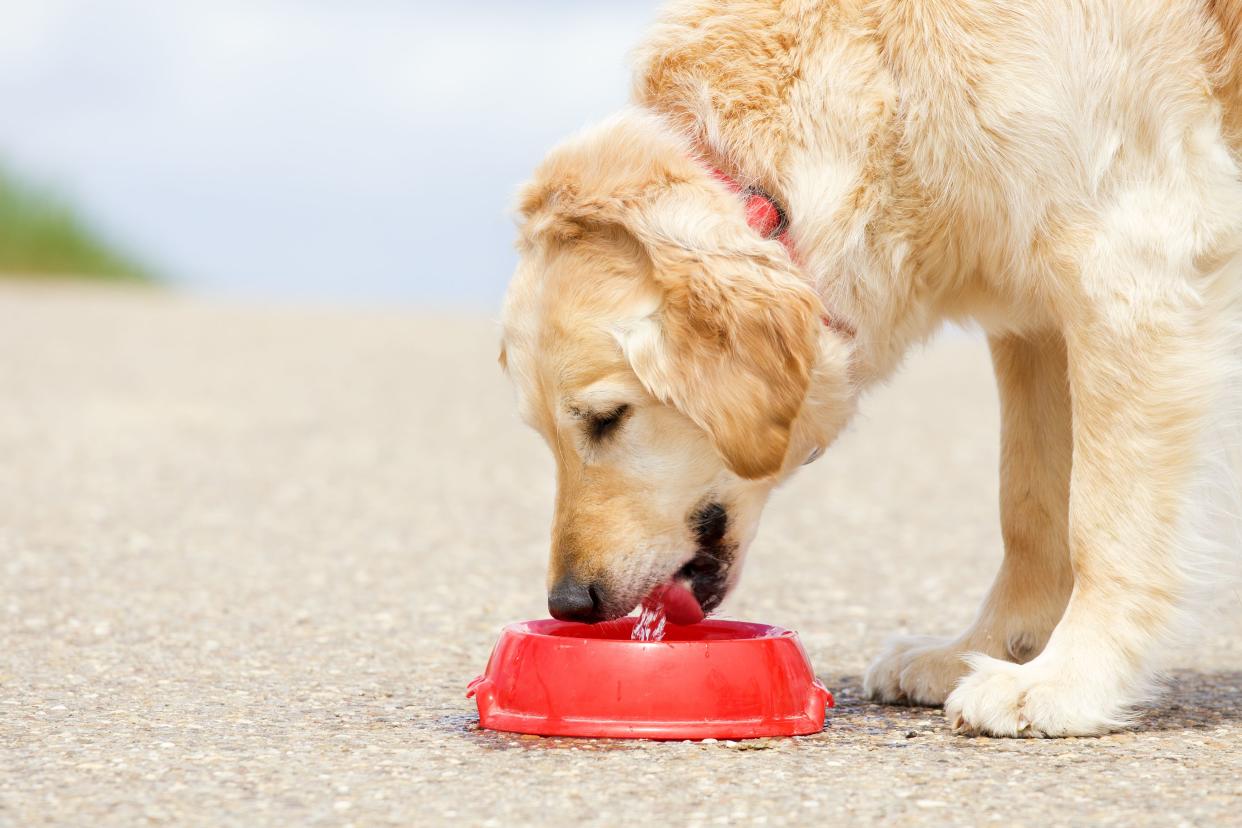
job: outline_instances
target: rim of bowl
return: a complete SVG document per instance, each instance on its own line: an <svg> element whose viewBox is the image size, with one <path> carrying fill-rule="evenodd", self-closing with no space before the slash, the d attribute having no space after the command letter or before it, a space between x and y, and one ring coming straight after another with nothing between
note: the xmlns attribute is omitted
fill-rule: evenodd
<svg viewBox="0 0 1242 828"><path fill-rule="evenodd" d="M637 641L627 638L606 638L552 633L532 628L535 624L545 627L549 625L575 625L579 623L547 618L514 622L504 626L503 631L536 638L568 641L586 641L604 644L629 646L640 645L658 645L667 646L740 644L786 638L795 638L797 634L793 630L773 625L756 622L709 618L699 623L716 627L740 627L763 632L745 637L709 639L645 641ZM623 621L636 617L626 616L613 621Z"/></svg>

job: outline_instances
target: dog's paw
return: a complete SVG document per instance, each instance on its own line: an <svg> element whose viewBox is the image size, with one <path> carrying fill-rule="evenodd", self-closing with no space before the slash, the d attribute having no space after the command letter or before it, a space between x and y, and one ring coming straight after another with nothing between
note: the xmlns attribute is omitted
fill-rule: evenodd
<svg viewBox="0 0 1242 828"><path fill-rule="evenodd" d="M1099 675L1076 675L1058 669L1055 660L1041 663L1041 659L1022 665L999 660L982 654L968 656L970 672L950 694L945 704L946 718L959 734L1009 737L1050 737L1098 735L1124 726L1119 702L1111 699Z"/></svg>
<svg viewBox="0 0 1242 828"><path fill-rule="evenodd" d="M943 704L949 693L968 669L962 650L948 639L924 636L904 636L891 639L882 653L870 666L864 678L864 693L867 697L884 702L893 703L897 702L936 707Z"/></svg>

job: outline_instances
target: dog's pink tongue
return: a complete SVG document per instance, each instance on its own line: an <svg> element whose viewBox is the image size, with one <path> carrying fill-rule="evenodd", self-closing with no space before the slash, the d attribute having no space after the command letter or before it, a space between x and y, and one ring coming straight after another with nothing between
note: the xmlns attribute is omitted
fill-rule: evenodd
<svg viewBox="0 0 1242 828"><path fill-rule="evenodd" d="M670 580L653 590L642 602L644 606L654 606L662 603L668 620L674 624L685 626L698 623L704 619L704 613L700 605L689 589L679 582Z"/></svg>

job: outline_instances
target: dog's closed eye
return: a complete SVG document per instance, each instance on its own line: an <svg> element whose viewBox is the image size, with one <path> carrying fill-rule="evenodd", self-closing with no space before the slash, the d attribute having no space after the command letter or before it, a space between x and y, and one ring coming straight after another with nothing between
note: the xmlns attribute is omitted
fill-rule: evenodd
<svg viewBox="0 0 1242 828"><path fill-rule="evenodd" d="M615 434L631 411L629 404L623 404L607 412L591 412L586 414L585 420L589 437L595 442L601 442Z"/></svg>

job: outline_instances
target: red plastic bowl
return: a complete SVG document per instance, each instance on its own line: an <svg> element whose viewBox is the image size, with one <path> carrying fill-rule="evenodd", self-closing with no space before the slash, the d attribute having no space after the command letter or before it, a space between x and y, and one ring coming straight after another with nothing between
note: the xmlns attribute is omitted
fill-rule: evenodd
<svg viewBox="0 0 1242 828"><path fill-rule="evenodd" d="M593 626L547 619L505 626L484 673L469 684L467 696L476 696L482 728L540 735L658 739L748 738L810 734L823 729L826 707L834 704L832 696L816 679L795 633L778 627L734 621L710 620L688 627L669 626L662 642L642 642L629 639L635 617Z"/></svg>

